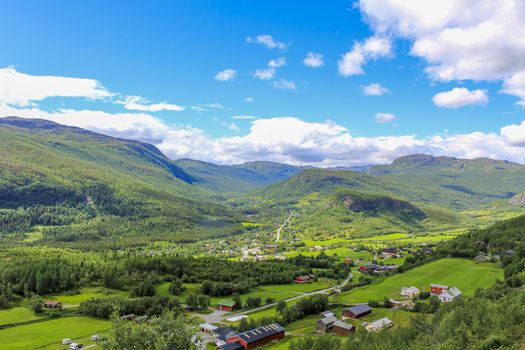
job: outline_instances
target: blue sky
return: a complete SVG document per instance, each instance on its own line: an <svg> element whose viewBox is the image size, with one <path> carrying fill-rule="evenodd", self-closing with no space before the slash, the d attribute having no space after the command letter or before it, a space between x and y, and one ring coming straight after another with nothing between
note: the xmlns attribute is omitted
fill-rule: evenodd
<svg viewBox="0 0 525 350"><path fill-rule="evenodd" d="M479 59L488 45L502 39L471 32L485 23L519 21L518 32L524 27L518 18L508 18L513 11L501 12L490 7L499 2L483 2L468 21L459 18L468 1L445 1L448 10L437 24L432 21L436 1L416 6L419 13L413 13L413 6L398 6L403 0L364 0L359 2L347 1L129 1L125 4L117 1L5 1L0 15L0 68L31 76L48 76L95 80L111 97L91 98L89 94L65 94L52 91L38 98L28 97L30 103L22 104L5 99L5 111L35 118L35 107L51 118L59 109L101 111L121 119L136 118L129 113L146 113L165 127L164 134L157 129L145 136L135 130L116 133L100 124L70 120L72 124L123 137L132 137L155 143L173 158L186 156L225 163L250 160L254 157L305 164L305 159L315 159L314 164L327 166L386 161L408 152L420 151L469 157L484 156L505 157L519 162L525 158L520 156L523 109L519 104L525 97L520 74L525 64L502 61L510 67L502 71L497 57L490 57L479 70L472 70L464 58L478 55L468 44L472 40L479 42ZM260 125L271 119L262 130L299 127L308 130L297 136L297 144L274 147L252 140L253 152L241 155L231 144L245 144L236 139L251 135L255 124ZM418 141L441 135L469 135L474 132L501 137L511 150L501 150L501 144L483 152L475 149L480 143L465 145L470 151L457 153L457 145L403 143L403 136ZM354 144L345 151L356 154L348 157L329 149L321 155L318 146L311 146L318 126L335 125L326 135L340 138L333 142L338 145ZM359 158L360 149L344 135L371 142L366 148L386 149L370 141L379 137L398 137L394 146L400 150ZM139 96L142 106L163 103L180 106L182 110L134 110L124 107L130 96ZM468 34L460 43L443 42L442 37L451 27ZM508 46L501 56L510 52L523 57L522 45L505 35ZM322 66L309 68L303 61L309 52L322 56ZM363 95L363 87L377 83L386 92L380 96ZM225 68L236 72L232 80L220 81L215 78ZM383 40L389 48L367 48L367 41L373 38ZM206 138L201 144L180 140L180 133L185 131L193 138ZM346 53L357 53L361 59L347 61L346 74L341 67ZM264 34L280 47L270 48L256 41ZM428 72L428 66L443 66L448 75ZM286 59L284 66L271 69L269 60ZM257 79L255 73L263 69L273 77L266 80ZM438 103L432 100L435 94L451 91ZM221 148L216 155L193 148ZM305 158L295 155L306 149L314 151ZM4 95L13 96L8 84L4 83ZM287 116L295 118L305 124L290 124ZM334 140L322 137L323 147ZM500 131L510 125L512 134ZM175 142L184 142L185 147L176 148ZM235 116L250 116L255 118L241 120ZM410 23L408 31L398 23ZM213 143L226 138L219 146Z"/></svg>

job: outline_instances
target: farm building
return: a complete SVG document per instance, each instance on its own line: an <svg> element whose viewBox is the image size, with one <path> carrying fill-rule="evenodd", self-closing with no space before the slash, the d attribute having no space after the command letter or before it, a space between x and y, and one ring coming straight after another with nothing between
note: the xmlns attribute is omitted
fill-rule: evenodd
<svg viewBox="0 0 525 350"><path fill-rule="evenodd" d="M372 312L372 308L367 304L360 304L362 305L357 305L344 310L342 314L344 318L348 318L357 319L364 316L368 315Z"/></svg>
<svg viewBox="0 0 525 350"><path fill-rule="evenodd" d="M216 345L219 346L226 344L228 339L237 335L239 334L234 330L230 328L224 327L217 327L213 332L213 337L214 335Z"/></svg>
<svg viewBox="0 0 525 350"><path fill-rule="evenodd" d="M341 321L335 321L332 328L332 333L337 334L342 336L346 336L351 333L355 331L355 327L352 325L348 323Z"/></svg>
<svg viewBox="0 0 525 350"><path fill-rule="evenodd" d="M62 303L58 301L46 301L43 305L44 307L49 308L60 308L62 307Z"/></svg>
<svg viewBox="0 0 525 350"><path fill-rule="evenodd" d="M442 302L451 302L462 297L462 293L458 288L452 287L438 295L438 299Z"/></svg>
<svg viewBox="0 0 525 350"><path fill-rule="evenodd" d="M431 284L430 287L430 291L431 295L438 295L449 289L449 287L444 285L436 284Z"/></svg>
<svg viewBox="0 0 525 350"><path fill-rule="evenodd" d="M320 316L324 318L325 317L335 316L335 314L329 310L327 310L322 312L321 311Z"/></svg>
<svg viewBox="0 0 525 350"><path fill-rule="evenodd" d="M313 280L313 276L311 275L302 275L304 276L299 276L294 279L294 282L297 283L301 284L306 283L311 283Z"/></svg>
<svg viewBox="0 0 525 350"><path fill-rule="evenodd" d="M215 330L218 328L218 327L208 323L204 323L199 325L199 330L203 333L213 335Z"/></svg>
<svg viewBox="0 0 525 350"><path fill-rule="evenodd" d="M371 265L364 265L359 267L358 270L359 272L379 275L383 275L394 271L398 268L395 265L387 266L373 264L369 264Z"/></svg>
<svg viewBox="0 0 525 350"><path fill-rule="evenodd" d="M416 295L420 294L420 290L416 287L414 286L410 286L408 287L402 287L400 292L401 296L408 297L412 297Z"/></svg>
<svg viewBox="0 0 525 350"><path fill-rule="evenodd" d="M385 248L381 249L380 253L386 257L392 257L397 256L397 253L395 248Z"/></svg>
<svg viewBox="0 0 525 350"><path fill-rule="evenodd" d="M126 314L128 315L124 315L120 318L123 320L131 321L135 319L135 315L133 314Z"/></svg>
<svg viewBox="0 0 525 350"><path fill-rule="evenodd" d="M329 316L321 319L317 321L317 331L321 333L326 333L332 330L333 325L337 320L338 319L334 316Z"/></svg>
<svg viewBox="0 0 525 350"><path fill-rule="evenodd" d="M370 323L364 327L368 330L366 331L372 332L379 331L385 328L393 326L393 322L389 319L385 317Z"/></svg>
<svg viewBox="0 0 525 350"><path fill-rule="evenodd" d="M275 340L284 338L285 334L285 329L277 323L275 323L261 327L238 334L227 339L227 343L219 347L223 350L249 350L269 343Z"/></svg>
<svg viewBox="0 0 525 350"><path fill-rule="evenodd" d="M236 301L224 299L226 300L220 300L217 305L217 309L230 312L238 308L240 306L235 302Z"/></svg>

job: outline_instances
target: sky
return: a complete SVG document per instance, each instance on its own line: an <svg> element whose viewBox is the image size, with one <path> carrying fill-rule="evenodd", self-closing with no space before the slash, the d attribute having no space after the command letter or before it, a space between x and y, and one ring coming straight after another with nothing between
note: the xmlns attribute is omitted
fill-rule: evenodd
<svg viewBox="0 0 525 350"><path fill-rule="evenodd" d="M117 137L136 139L154 144L170 158L191 158L223 164L260 160L326 167L387 163L400 156L421 153L469 158L488 157L525 163L525 3L519 0L480 0L473 3L469 0L251 1L230 0L226 1L112 1L4 0L0 14L0 115L48 119Z"/></svg>

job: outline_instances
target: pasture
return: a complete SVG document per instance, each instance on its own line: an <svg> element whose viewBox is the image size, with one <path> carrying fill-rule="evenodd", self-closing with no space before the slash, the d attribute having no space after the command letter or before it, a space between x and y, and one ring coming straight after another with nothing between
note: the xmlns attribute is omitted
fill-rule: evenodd
<svg viewBox="0 0 525 350"><path fill-rule="evenodd" d="M0 330L0 349L7 350L25 349L44 348L48 349L57 348L64 348L64 346L60 346L60 341L64 338L70 338L74 340L79 338L86 339L93 334L97 334L112 327L109 322L86 317L66 317L57 319L13 327Z"/></svg>
<svg viewBox="0 0 525 350"><path fill-rule="evenodd" d="M15 323L24 322L46 317L46 314L42 314L38 315L33 312L25 307L13 307L13 308L2 310L0 310L0 325L3 325Z"/></svg>
<svg viewBox="0 0 525 350"><path fill-rule="evenodd" d="M128 293L124 291L118 291L110 289L99 287L89 287L81 289L79 293L69 294L65 294L49 296L44 297L44 299L49 300L55 300L59 301L63 303L65 307L70 306L78 306L82 302L90 299L107 297L112 296L120 296L127 297Z"/></svg>
<svg viewBox="0 0 525 350"><path fill-rule="evenodd" d="M477 288L485 288L490 286L498 279L503 280L503 272L501 268L494 264L486 263L479 264L469 260L463 259L445 258L426 264L403 273L396 274L386 278L379 282L367 286L356 288L350 291L335 297L336 301L346 304L362 302L366 302L370 300L381 300L386 296L393 298L399 298L399 294L401 286L415 286L424 291L428 291L430 283L438 283L457 287L467 296L472 295Z"/></svg>

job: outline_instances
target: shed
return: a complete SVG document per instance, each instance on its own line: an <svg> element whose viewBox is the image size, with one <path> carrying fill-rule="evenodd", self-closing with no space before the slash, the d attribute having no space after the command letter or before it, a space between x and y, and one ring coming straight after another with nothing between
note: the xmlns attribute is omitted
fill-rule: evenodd
<svg viewBox="0 0 525 350"><path fill-rule="evenodd" d="M329 316L321 319L317 321L317 331L323 333L325 333L331 331L334 323L338 320L335 316Z"/></svg>
<svg viewBox="0 0 525 350"><path fill-rule="evenodd" d="M363 317L370 314L372 312L372 308L367 304L361 304L349 308L344 310L343 311L343 318L350 318L355 319Z"/></svg>
<svg viewBox="0 0 525 350"><path fill-rule="evenodd" d="M355 331L355 327L352 325L343 321L337 321L333 323L332 331L335 335L336 334L343 336L346 336L350 333Z"/></svg>

